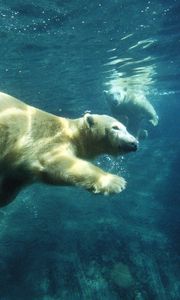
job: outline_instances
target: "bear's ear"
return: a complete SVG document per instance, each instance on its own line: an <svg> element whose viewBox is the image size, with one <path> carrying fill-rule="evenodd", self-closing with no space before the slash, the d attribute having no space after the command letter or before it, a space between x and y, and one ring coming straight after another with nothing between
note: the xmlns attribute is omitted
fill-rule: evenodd
<svg viewBox="0 0 180 300"><path fill-rule="evenodd" d="M87 112L84 116L85 121L89 129L90 128L94 125L94 120L92 115L88 113Z"/></svg>

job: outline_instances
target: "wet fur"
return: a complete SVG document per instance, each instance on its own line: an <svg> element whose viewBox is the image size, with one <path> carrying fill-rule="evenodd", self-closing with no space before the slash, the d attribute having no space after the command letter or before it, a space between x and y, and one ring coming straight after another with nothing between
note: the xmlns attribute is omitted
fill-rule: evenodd
<svg viewBox="0 0 180 300"><path fill-rule="evenodd" d="M125 180L121 177L107 173L87 161L87 159L93 158L100 154L106 153L115 155L125 153L132 151L131 144L137 142L134 137L127 133L123 125L113 118L103 115L93 115L87 114L83 117L78 119L69 119L56 116L28 105L6 94L0 93L0 179L0 206L3 206L12 201L23 187L34 182L42 182L55 185L75 185L80 186L95 193L100 193L104 194L117 193L124 189L126 184ZM113 123L121 128L118 133L112 130Z"/></svg>

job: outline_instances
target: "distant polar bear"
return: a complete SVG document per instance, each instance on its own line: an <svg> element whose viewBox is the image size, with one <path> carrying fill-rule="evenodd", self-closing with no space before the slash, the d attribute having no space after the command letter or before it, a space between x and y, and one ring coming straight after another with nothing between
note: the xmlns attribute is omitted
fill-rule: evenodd
<svg viewBox="0 0 180 300"><path fill-rule="evenodd" d="M87 161L89 159L104 153L115 155L128 153L128 152L137 150L138 142L135 137L128 133L125 126L113 118L106 115L86 114L82 117L77 119L71 119L59 117L28 105L4 93L0 93L0 206L4 206L13 200L21 189L26 185L36 182L41 182L54 185L73 185L82 187L95 193L107 194L118 193L125 189L126 182L123 178L106 172Z"/></svg>
<svg viewBox="0 0 180 300"><path fill-rule="evenodd" d="M111 110L114 117L118 119L121 122L126 125L130 133L131 133L136 137L140 139L145 138L148 134L147 130L143 128L147 122L151 123L153 126L157 126L159 118L153 106L147 99L143 91L137 91L130 88L120 88L122 87L117 85L112 87L109 91L105 91L108 98L108 103L110 103Z"/></svg>

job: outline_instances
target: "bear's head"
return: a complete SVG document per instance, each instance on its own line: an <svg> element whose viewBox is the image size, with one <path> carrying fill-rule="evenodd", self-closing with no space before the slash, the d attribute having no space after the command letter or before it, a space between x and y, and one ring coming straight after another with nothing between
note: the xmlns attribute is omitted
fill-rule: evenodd
<svg viewBox="0 0 180 300"><path fill-rule="evenodd" d="M125 126L114 118L106 115L102 115L92 114L86 113L83 118L86 134L85 140L87 141L88 151L93 153L91 156L105 153L114 155L123 154L128 153L126 152L136 151L138 147L138 143L137 139L128 132Z"/></svg>
<svg viewBox="0 0 180 300"><path fill-rule="evenodd" d="M123 104L127 96L127 89L122 89L118 87L119 88L115 87L114 87L109 90L104 90L104 95L107 102L110 106L111 107L116 109L118 106Z"/></svg>

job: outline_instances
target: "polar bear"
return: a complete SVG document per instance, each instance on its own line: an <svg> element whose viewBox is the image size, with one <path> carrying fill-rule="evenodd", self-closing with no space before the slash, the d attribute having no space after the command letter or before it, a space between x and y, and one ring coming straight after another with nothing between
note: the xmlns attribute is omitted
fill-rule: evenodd
<svg viewBox="0 0 180 300"><path fill-rule="evenodd" d="M142 127L146 127L148 122L154 126L157 126L159 118L153 106L148 100L145 95L143 91L138 91L129 88L122 88L118 85L112 87L109 91L105 91L108 101L110 104L112 115L125 125L127 126L129 132L133 134L136 138L141 139L147 137L148 131Z"/></svg>
<svg viewBox="0 0 180 300"><path fill-rule="evenodd" d="M128 133L125 126L110 116L86 113L84 116L77 119L70 119L57 116L28 105L13 97L0 92L0 181L0 206L4 206L13 200L22 188L27 185L36 182L42 182L48 184L64 186L67 185L73 185L82 187L94 193L109 194L121 192L125 187L126 181L121 177L105 172L88 161L88 159L97 157L95 156L105 153L114 155L123 154L136 150L138 146L138 142L135 137Z"/></svg>

